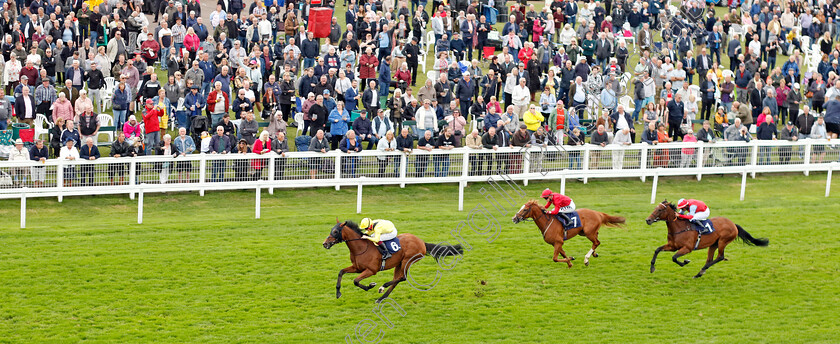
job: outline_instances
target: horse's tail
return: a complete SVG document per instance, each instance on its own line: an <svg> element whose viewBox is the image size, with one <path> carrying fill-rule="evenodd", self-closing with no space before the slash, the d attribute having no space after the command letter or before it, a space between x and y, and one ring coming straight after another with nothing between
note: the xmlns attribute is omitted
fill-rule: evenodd
<svg viewBox="0 0 840 344"><path fill-rule="evenodd" d="M452 245L438 245L429 243L425 243L427 254L432 256L437 260L440 258L448 256L463 255L463 249L460 244Z"/></svg>
<svg viewBox="0 0 840 344"><path fill-rule="evenodd" d="M736 224L738 231L738 238L748 245L764 247L769 245L769 241L767 238L755 238L750 235L744 228Z"/></svg>
<svg viewBox="0 0 840 344"><path fill-rule="evenodd" d="M605 225L609 227L623 227L626 221L627 220L623 217L619 216L612 216L608 214L604 213L600 213L602 214L602 225Z"/></svg>

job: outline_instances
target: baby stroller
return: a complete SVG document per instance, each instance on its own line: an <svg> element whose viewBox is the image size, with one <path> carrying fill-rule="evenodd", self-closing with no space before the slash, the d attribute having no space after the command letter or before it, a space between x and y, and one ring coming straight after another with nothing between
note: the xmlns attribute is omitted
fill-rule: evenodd
<svg viewBox="0 0 840 344"><path fill-rule="evenodd" d="M210 125L209 120L206 116L200 115L192 117L190 124L190 134L194 141L195 142L200 142L201 133L205 131L209 131Z"/></svg>

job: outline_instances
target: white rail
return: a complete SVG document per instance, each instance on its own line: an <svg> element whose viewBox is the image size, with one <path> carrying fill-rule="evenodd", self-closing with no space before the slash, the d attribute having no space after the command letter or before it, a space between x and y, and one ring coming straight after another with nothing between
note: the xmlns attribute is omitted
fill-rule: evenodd
<svg viewBox="0 0 840 344"><path fill-rule="evenodd" d="M266 188L271 195L276 188L339 187L358 187L357 212L361 212L363 185L400 185L426 183L457 183L459 187L459 209L463 209L463 190L469 182L483 182L498 174L527 184L530 180L561 180L560 190L564 193L566 178L582 179L585 183L591 178L653 178L652 201L656 199L656 187L661 176L694 176L699 180L707 174L742 174L741 201L745 196L747 174L765 173L827 171L826 198L830 194L831 172L840 167L840 141L806 140L797 141L770 141L699 143L637 144L625 146L612 145L556 146L521 148L478 149L462 148L427 151L416 149L410 153L367 151L351 154L334 151L325 153L309 152L290 152L282 156L275 154L200 154L177 157L149 156L130 158L103 158L91 161L48 160L44 163L0 161L0 199L21 199L21 227L25 226L26 199L34 197L57 197L60 203L63 197L106 194L128 194L132 199L139 192L138 223L142 222L143 193L197 191L202 195L208 190L256 190L255 217L260 218L259 206L261 191Z"/></svg>

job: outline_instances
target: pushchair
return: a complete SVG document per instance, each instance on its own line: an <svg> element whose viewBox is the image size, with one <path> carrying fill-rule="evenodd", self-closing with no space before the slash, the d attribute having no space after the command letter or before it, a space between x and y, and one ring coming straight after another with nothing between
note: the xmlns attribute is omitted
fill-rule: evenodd
<svg viewBox="0 0 840 344"><path fill-rule="evenodd" d="M195 142L200 142L201 138L201 133L209 130L210 126L209 120L206 116L200 115L192 117L190 124L190 134L194 141Z"/></svg>

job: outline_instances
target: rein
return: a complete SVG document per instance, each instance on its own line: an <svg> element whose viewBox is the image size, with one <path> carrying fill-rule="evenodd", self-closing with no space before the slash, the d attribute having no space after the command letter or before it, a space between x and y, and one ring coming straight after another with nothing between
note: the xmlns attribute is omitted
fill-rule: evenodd
<svg viewBox="0 0 840 344"><path fill-rule="evenodd" d="M339 231L337 236L333 236L337 239L338 243L344 242L345 244L353 241L366 240L368 240L363 238L359 238L344 240L342 232L343 232L343 228L342 231ZM369 245L365 245L365 248L361 253L355 254L350 250L353 256L357 256L365 254L370 247ZM350 249L349 244L347 248Z"/></svg>

